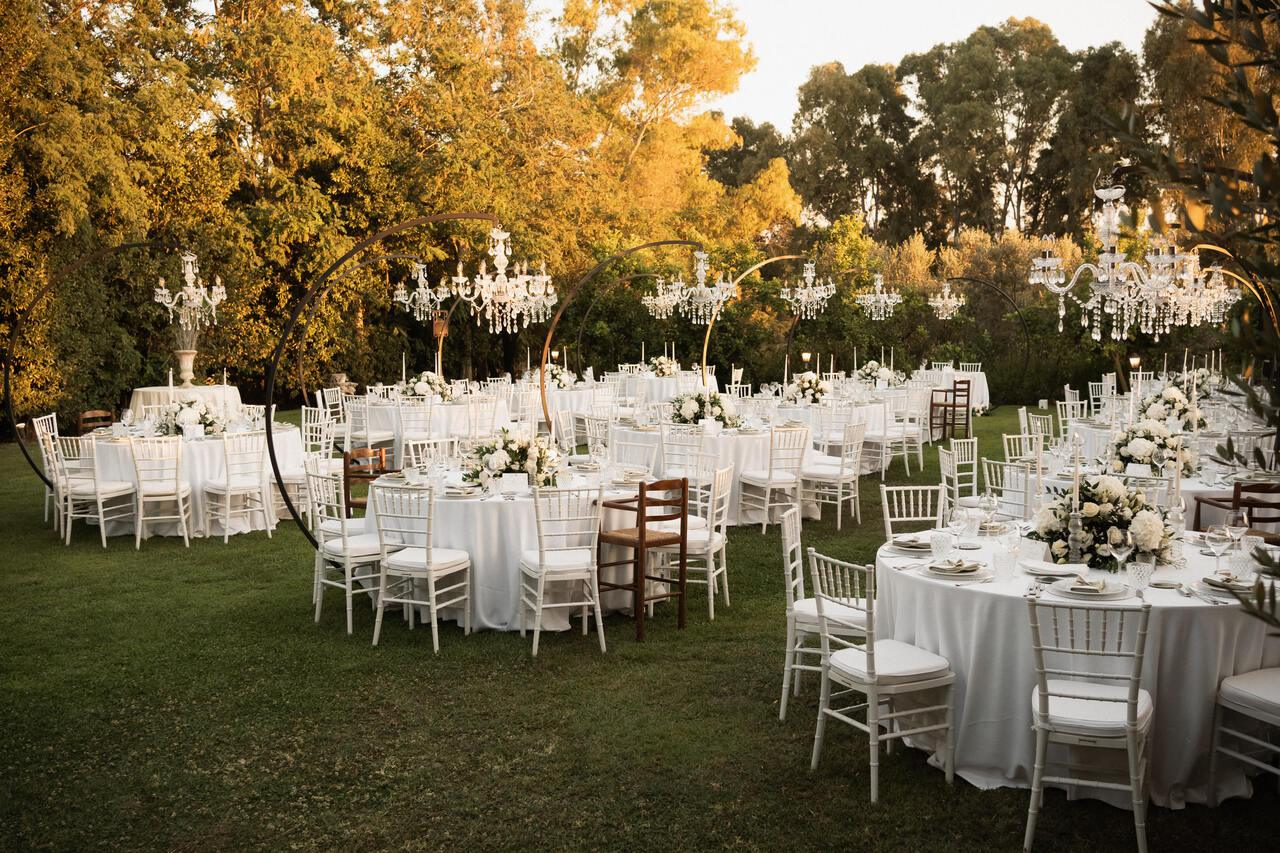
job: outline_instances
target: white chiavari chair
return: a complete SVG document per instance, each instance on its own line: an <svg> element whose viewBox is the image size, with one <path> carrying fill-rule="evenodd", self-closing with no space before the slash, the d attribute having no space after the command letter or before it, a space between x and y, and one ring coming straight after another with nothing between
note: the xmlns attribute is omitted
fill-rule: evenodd
<svg viewBox="0 0 1280 853"><path fill-rule="evenodd" d="M800 471L809 442L809 427L773 427L770 431L768 468L743 471L740 477L740 509L758 509L762 512L761 531L763 535L770 520L770 511L776 507L800 506Z"/></svg>
<svg viewBox="0 0 1280 853"><path fill-rule="evenodd" d="M1003 434L1002 438L1004 453L1005 462L1033 462L1044 453L1044 436L1037 434Z"/></svg>
<svg viewBox="0 0 1280 853"><path fill-rule="evenodd" d="M932 361L930 365L930 370L939 371L953 369L954 365L954 361Z"/></svg>
<svg viewBox="0 0 1280 853"><path fill-rule="evenodd" d="M693 520L695 511L703 523L696 526L689 524L686 533L687 583L707 585L709 619L714 620L716 597L722 586L725 606L730 604L727 571L727 543L728 515L733 479L733 465L715 470L704 499L695 501L691 491L689 521ZM656 548L656 552L668 561L674 556L677 560L681 548L678 544ZM679 520L655 523L652 527L679 533Z"/></svg>
<svg viewBox="0 0 1280 853"><path fill-rule="evenodd" d="M609 434L610 424L608 419L591 416L585 416L584 421L588 452L588 458L593 457L603 460L608 459Z"/></svg>
<svg viewBox="0 0 1280 853"><path fill-rule="evenodd" d="M597 541L603 517L602 489L552 489L534 488L533 495L538 543L537 549L523 551L520 563L520 608L519 623L522 638L526 635L528 617L531 612L534 620L532 654L537 657L544 610L550 608L573 608L581 610L583 636L588 632L588 610L593 611L601 653L606 651L597 573ZM547 584L568 585L568 601L547 602Z"/></svg>
<svg viewBox="0 0 1280 853"><path fill-rule="evenodd" d="M949 448L954 455L956 476L960 497L976 497L978 486L978 461L977 438L951 438Z"/></svg>
<svg viewBox="0 0 1280 853"><path fill-rule="evenodd" d="M56 445L64 495L62 503L64 542L70 544L73 523L76 518L97 520L102 546L106 547L106 526L108 522L132 518L136 521L135 486L132 482L106 479L102 474L97 459L95 439L91 436L57 438Z"/></svg>
<svg viewBox="0 0 1280 853"><path fill-rule="evenodd" d="M841 434L838 456L819 456L804 462L801 467L802 497L820 505L833 503L837 508L837 530L841 530L845 502L849 502L851 514L860 525L860 494L859 481L862 452L866 426L861 423L846 423Z"/></svg>
<svg viewBox="0 0 1280 853"><path fill-rule="evenodd" d="M1056 402L1058 422L1058 442L1063 443L1069 443L1071 426L1072 422L1085 420L1088 416L1088 403L1078 399L1074 401L1068 400Z"/></svg>
<svg viewBox="0 0 1280 853"><path fill-rule="evenodd" d="M578 443L577 417L572 410L567 408L556 411L553 415L553 438L558 448L567 456L576 454Z"/></svg>
<svg viewBox="0 0 1280 853"><path fill-rule="evenodd" d="M382 552L382 544L377 534L361 532L366 521L349 518L344 495L342 474L325 471L317 463L318 459L310 458L306 461L307 488L313 532L319 544L314 557L313 576L313 600L316 624L320 621L325 587L340 589L344 593L347 635L353 634L353 595L366 593L375 603L378 590L378 567Z"/></svg>
<svg viewBox="0 0 1280 853"><path fill-rule="evenodd" d="M998 500L998 514L1015 519L1026 519L1031 516L1040 485L1040 478L1033 472L1034 462L1005 462L985 458L981 460L985 490Z"/></svg>
<svg viewBox="0 0 1280 853"><path fill-rule="evenodd" d="M140 420L149 421L155 423L160 423L165 417L168 408L168 404L143 404Z"/></svg>
<svg viewBox="0 0 1280 853"><path fill-rule="evenodd" d="M348 451L357 448L393 447L395 440L394 430L384 430L374 429L370 423L370 413L368 398L349 396L344 398L344 408L346 416L346 422L344 438L344 450Z"/></svg>
<svg viewBox="0 0 1280 853"><path fill-rule="evenodd" d="M432 464L454 458L459 455L459 439L452 437L417 439L404 442L404 455L403 466L410 468L423 468Z"/></svg>
<svg viewBox="0 0 1280 853"><path fill-rule="evenodd" d="M1104 382L1091 382L1088 385L1090 408L1091 415L1096 416L1100 416L1103 408L1103 399L1106 395Z"/></svg>
<svg viewBox="0 0 1280 853"><path fill-rule="evenodd" d="M875 628L875 567L850 564L820 554L811 547L808 551L822 653L820 701L810 770L817 770L828 717L845 723L868 735L870 756L870 802L878 802L880 743L928 732L944 733L943 762L947 784L954 781L953 685L955 678L946 659L914 645L895 640L877 640ZM930 697L897 705L898 696L942 690L942 703ZM860 628L864 633L861 645L847 632ZM909 718L909 728L902 728L897 721ZM925 721L940 716L940 722ZM863 713L865 722L856 716Z"/></svg>
<svg viewBox="0 0 1280 853"><path fill-rule="evenodd" d="M58 438L58 430L56 412L33 418L32 424L41 459L41 466L45 477L55 485L45 485L43 507L43 520L48 523L51 506L56 508L53 514L55 530L59 529L61 522L61 512L57 510L57 480L59 476L52 446Z"/></svg>
<svg viewBox="0 0 1280 853"><path fill-rule="evenodd" d="M511 430L515 435L527 438L536 437L542 416L540 391L536 388L513 389L510 395L510 417L512 425Z"/></svg>
<svg viewBox="0 0 1280 853"><path fill-rule="evenodd" d="M1037 682L1031 697L1036 745L1024 849L1032 849L1038 815L1043 803L1043 784L1092 787L1130 792L1138 850L1147 851L1145 827L1147 802L1146 777L1149 738L1154 711L1150 694L1140 686L1151 604L1094 606L1051 601L1034 596L1027 599ZM1085 763L1086 750L1125 750L1126 768L1118 773ZM1072 751L1066 776L1052 776L1045 774L1049 745L1060 744ZM1097 773L1086 777L1077 773L1092 770Z"/></svg>
<svg viewBox="0 0 1280 853"><path fill-rule="evenodd" d="M1044 446L1047 447L1054 442L1055 433L1052 414L1038 414L1029 412L1027 416L1027 432L1042 436L1044 441Z"/></svg>
<svg viewBox="0 0 1280 853"><path fill-rule="evenodd" d="M812 438L814 447L824 453L830 455L833 448L839 447L844 435L845 427L854 421L854 407L849 401L836 401L828 405L821 405L809 408L814 416Z"/></svg>
<svg viewBox="0 0 1280 853"><path fill-rule="evenodd" d="M397 419L400 439L403 444L412 441L432 438L433 407L432 403L423 398L400 398L396 400L397 410Z"/></svg>
<svg viewBox="0 0 1280 853"><path fill-rule="evenodd" d="M922 524L932 528L942 527L942 518L944 497L941 485L921 486L886 486L882 484L880 488L881 494L884 526L887 541L895 537L895 527L900 529L902 525L910 525L914 528Z"/></svg>
<svg viewBox="0 0 1280 853"><path fill-rule="evenodd" d="M494 433L496 416L497 400L492 395L471 395L466 398L467 422L467 437L474 439L481 439L489 437Z"/></svg>
<svg viewBox="0 0 1280 853"><path fill-rule="evenodd" d="M333 457L334 440L338 426L329 416L328 409L303 406L302 411L302 419L301 435L303 443L304 456L317 458L321 460L322 469L331 471L340 472L342 467L341 457Z"/></svg>
<svg viewBox="0 0 1280 853"><path fill-rule="evenodd" d="M1280 757L1280 745L1273 738L1263 739L1255 726L1280 727L1280 668L1267 668L1230 676L1220 683L1215 707L1214 724L1209 774L1210 804L1217 805L1216 777L1219 753L1263 771L1280 777L1280 767L1262 760L1270 752ZM1248 732L1230 724L1228 714L1248 718L1253 724ZM1236 740L1237 746L1223 745L1224 736Z"/></svg>
<svg viewBox="0 0 1280 853"><path fill-rule="evenodd" d="M185 546L189 547L191 512L191 486L183 477L182 460L183 440L177 436L145 438L130 437L130 446L136 478L135 549L139 549L147 521L179 521ZM147 511L150 504L153 512Z"/></svg>
<svg viewBox="0 0 1280 853"><path fill-rule="evenodd" d="M609 443L608 458L610 466L616 466L626 470L643 470L645 477L652 477L655 470L659 448L657 444L646 442L636 442L616 440Z"/></svg>
<svg viewBox="0 0 1280 853"><path fill-rule="evenodd" d="M430 618L434 653L439 653L439 622L441 609L460 606L463 613L464 636L471 633L471 567L469 554L463 550L434 547L434 519L435 491L431 488L376 484L371 488L379 543L378 580L375 623L372 644L378 646L385 611L388 606L399 605L407 615L410 631L414 627L416 608L426 607ZM425 585L425 595L418 590Z"/></svg>
<svg viewBox="0 0 1280 853"><path fill-rule="evenodd" d="M268 488L265 467L265 432L245 432L221 435L223 470L204 485L204 527L207 535L211 530L211 522L215 517L222 523L224 544L229 540L231 519L241 516L252 529L254 513L261 513L268 538L272 535L271 513L275 505L274 501L268 499Z"/></svg>
<svg viewBox="0 0 1280 853"><path fill-rule="evenodd" d="M978 373L982 372L982 362L960 362L958 368L959 372L974 373Z"/></svg>
<svg viewBox="0 0 1280 853"><path fill-rule="evenodd" d="M750 384L732 383L727 386L726 391L727 395L738 400L745 399L751 397L751 391L752 387Z"/></svg>

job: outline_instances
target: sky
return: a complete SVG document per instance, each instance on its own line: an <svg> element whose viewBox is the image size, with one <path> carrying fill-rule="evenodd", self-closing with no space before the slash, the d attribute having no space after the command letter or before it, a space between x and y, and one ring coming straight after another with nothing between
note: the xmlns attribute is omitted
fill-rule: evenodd
<svg viewBox="0 0 1280 853"><path fill-rule="evenodd" d="M757 123L768 121L784 132L789 131L797 102L797 91L814 65L838 60L851 72L869 63L895 64L908 53L925 51L935 44L960 40L981 25L996 25L1010 17L1034 17L1049 25L1064 46L1073 51L1118 40L1140 56L1143 35L1157 13L1143 0L891 0L727 0L744 24L757 61L756 69L742 78L737 92L711 102L708 108L721 110L730 118L745 114Z"/></svg>

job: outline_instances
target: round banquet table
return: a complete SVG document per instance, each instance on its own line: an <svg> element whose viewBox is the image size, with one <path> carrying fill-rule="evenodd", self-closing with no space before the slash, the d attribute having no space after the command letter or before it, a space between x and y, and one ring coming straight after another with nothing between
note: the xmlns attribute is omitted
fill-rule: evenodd
<svg viewBox="0 0 1280 853"><path fill-rule="evenodd" d="M226 477L221 439L214 437L183 439L181 463L183 479L191 486L191 534L195 536L222 536L223 530L220 519L210 519L207 529L204 522L205 485ZM101 478L137 483L132 453L127 439L103 437L94 441ZM282 471L302 470L304 457L301 435L297 427L277 423L273 428L276 453ZM277 516L264 517L262 512L253 513L252 523L244 516L231 519L231 534L274 528ZM177 521L147 521L143 536L182 536L181 528ZM107 535L134 534L134 521L130 518L108 523ZM275 485L270 464L264 453L262 474L268 497L275 493ZM176 506L149 502L149 509L156 514L176 514Z"/></svg>
<svg viewBox="0 0 1280 853"><path fill-rule="evenodd" d="M561 411L568 411L579 417L591 415L595 389L597 385L585 383L579 383L573 387L565 389L555 388L547 388L547 400L548 408L553 418ZM539 390L535 384L534 391Z"/></svg>
<svg viewBox="0 0 1280 853"><path fill-rule="evenodd" d="M471 611L473 628L506 631L519 630L520 559L523 552L538 548L535 512L531 493L527 490L508 501L499 495L471 497L454 497L438 494L434 507L433 547L466 550L471 560ZM570 611L567 607L544 610L542 630L564 631L570 628ZM605 612L630 610L630 593L623 591L602 592ZM619 510L606 510L603 529L634 526L635 514ZM362 532L377 534L375 504L370 501ZM620 581L630 575L626 567L615 567L604 572L607 581ZM635 489L625 491L606 487L603 498L610 500L634 495ZM561 476L559 485L567 487L587 487L591 481ZM441 617L462 624L464 616L459 608L442 610ZM548 602L567 599L568 592L555 586L548 587ZM613 548L605 547L604 560L619 559ZM405 488L402 481L396 487Z"/></svg>
<svg viewBox="0 0 1280 853"><path fill-rule="evenodd" d="M666 402L681 394L680 377L676 376L659 377L651 373L623 375L621 387L623 395L634 399L642 397L648 403ZM687 385L689 393L703 390L700 373L691 386ZM709 390L719 393L718 382L714 376L708 376Z"/></svg>
<svg viewBox="0 0 1280 853"><path fill-rule="evenodd" d="M143 405L163 405L175 400L188 399L195 397L226 412L237 412L241 404L240 392L235 385L193 385L187 388L162 386L143 387L132 389L129 407L138 419L142 417Z"/></svg>
<svg viewBox="0 0 1280 853"><path fill-rule="evenodd" d="M941 387L952 388L955 380L968 380L970 384L970 406L972 410L985 410L990 408L990 396L988 384L985 372L962 371L951 369L942 369L943 383Z"/></svg>
<svg viewBox="0 0 1280 853"><path fill-rule="evenodd" d="M467 436L469 424L468 409L465 398L461 400L432 404L431 429L433 437L442 438ZM373 431L392 431L396 437L396 459L400 458L400 443L402 439L398 405L394 401L371 400L368 407L369 428ZM495 407L495 429L506 425L510 420L509 406L505 400L497 399Z"/></svg>
<svg viewBox="0 0 1280 853"><path fill-rule="evenodd" d="M955 674L956 772L978 788L1029 787L1034 761L1034 739L1031 697L1036 682L1026 598L1030 577L1017 570L1013 579L963 586L927 577L908 566L918 560L884 545L877 554L876 638L905 641L947 658ZM1222 678L1280 664L1280 640L1268 637L1264 624L1243 614L1237 604L1212 605L1174 590L1150 589L1144 595L1152 605L1141 686L1151 693L1154 709L1149 767L1150 795L1156 805L1175 808L1208 801L1208 764L1217 689ZM1187 547L1187 569L1159 568L1153 579L1192 582L1212 571L1213 560ZM1219 761L1218 792L1221 797L1250 795L1250 784L1239 761ZM1080 787L1070 794L1095 797L1129 808L1128 794ZM1048 775L1063 774L1061 747L1050 747ZM990 565L992 554L989 546L965 553ZM1023 542L1022 555L1044 543ZM922 738L931 750L938 744Z"/></svg>

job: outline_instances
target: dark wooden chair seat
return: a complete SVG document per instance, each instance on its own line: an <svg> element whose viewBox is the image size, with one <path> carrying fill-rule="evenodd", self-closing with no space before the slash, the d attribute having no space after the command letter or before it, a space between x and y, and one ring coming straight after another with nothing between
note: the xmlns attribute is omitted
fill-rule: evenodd
<svg viewBox="0 0 1280 853"><path fill-rule="evenodd" d="M1224 495L1201 495L1196 497L1193 526L1194 530L1202 530L1201 511L1204 505L1228 511L1235 510L1244 510L1248 515L1250 524L1255 525L1280 523L1280 483L1236 483L1230 496Z"/></svg>
<svg viewBox="0 0 1280 853"><path fill-rule="evenodd" d="M388 471L386 458L387 448L356 448L343 453L343 487L348 516L353 516L355 508L366 509L368 501L367 494L360 496L352 496L352 488L355 484L369 484Z"/></svg>
<svg viewBox="0 0 1280 853"><path fill-rule="evenodd" d="M646 607L650 602L676 598L678 628L684 629L686 621L688 510L689 485L687 477L639 484L636 497L604 501L604 508L636 513L636 526L601 531L597 544L598 584L600 590L623 590L631 592L633 616L636 624L636 640L641 643L645 637ZM649 550L679 546L676 578L648 573ZM619 583L604 580L604 570L611 567L630 565L632 570L630 580ZM631 550L631 555L625 559L605 562L601 549L605 544ZM679 532L654 529L651 524L679 520ZM650 593L648 586L650 581L660 584L663 591Z"/></svg>
<svg viewBox="0 0 1280 853"><path fill-rule="evenodd" d="M110 427L115 421L113 412L108 410L89 410L81 413L78 420L78 432L82 435L101 427Z"/></svg>
<svg viewBox="0 0 1280 853"><path fill-rule="evenodd" d="M622 547L635 547L641 540L640 529L636 527L622 528L601 532L600 539L604 544L614 545ZM680 534L673 532L649 528L644 533L644 542L648 547L653 548L663 547L678 544L680 540Z"/></svg>

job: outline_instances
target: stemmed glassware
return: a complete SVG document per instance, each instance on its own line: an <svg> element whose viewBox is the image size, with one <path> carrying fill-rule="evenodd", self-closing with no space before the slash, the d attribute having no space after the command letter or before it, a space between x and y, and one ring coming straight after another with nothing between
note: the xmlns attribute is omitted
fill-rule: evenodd
<svg viewBox="0 0 1280 853"><path fill-rule="evenodd" d="M1123 572L1127 561L1134 549L1134 541L1132 533L1128 530L1119 531L1118 540L1111 543L1111 551L1116 563L1118 572Z"/></svg>
<svg viewBox="0 0 1280 853"><path fill-rule="evenodd" d="M1234 544L1238 549L1245 533L1249 530L1249 519L1246 511L1241 508L1227 511L1224 525Z"/></svg>
<svg viewBox="0 0 1280 853"><path fill-rule="evenodd" d="M962 540L962 536L969 522L969 514L967 510L957 506L949 509L946 518L947 525L955 538L956 545L959 546Z"/></svg>
<svg viewBox="0 0 1280 853"><path fill-rule="evenodd" d="M978 507L983 515L984 530L991 532L994 517L999 507L999 503L994 494L990 489L986 489L978 498Z"/></svg>
<svg viewBox="0 0 1280 853"><path fill-rule="evenodd" d="M1231 546L1234 538L1225 525L1211 525L1205 534L1204 540L1206 544L1214 554L1216 559L1215 566L1215 573L1220 573L1221 567L1221 558Z"/></svg>
<svg viewBox="0 0 1280 853"><path fill-rule="evenodd" d="M121 411L120 421L126 428L132 425L134 414L132 408L126 408Z"/></svg>

